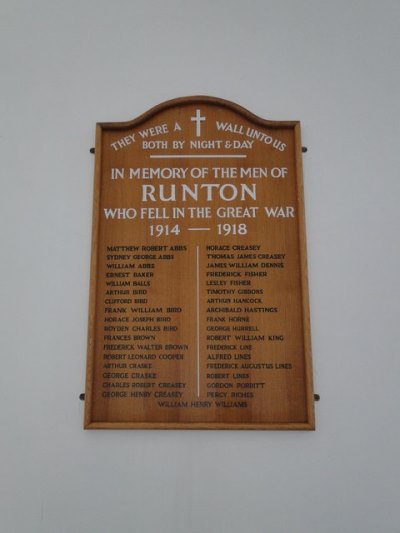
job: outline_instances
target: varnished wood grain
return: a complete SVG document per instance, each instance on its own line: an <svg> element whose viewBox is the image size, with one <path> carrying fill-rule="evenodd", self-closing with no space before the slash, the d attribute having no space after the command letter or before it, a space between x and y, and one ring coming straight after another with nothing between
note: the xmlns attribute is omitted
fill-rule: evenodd
<svg viewBox="0 0 400 533"><path fill-rule="evenodd" d="M159 105L135 119L127 122L98 124L96 132L95 169L85 418L84 427L92 429L133 428L166 429L315 429L313 395L300 127L299 121L276 122L264 120L235 104L216 98L197 96L173 100ZM144 171L129 179L130 169L178 169L179 179L148 179ZM251 255L284 255L283 268L276 268L277 259L241 259L235 246L259 246L259 250L242 250ZM142 250L143 245L166 247L155 259L106 259L115 255L155 255ZM104 209L136 209L138 215L131 219L106 219ZM124 295L107 295L107 280L130 280ZM246 224L246 234L218 235L218 223L234 225ZM179 224L180 235L151 236L151 227L159 224L171 228ZM219 287L236 292L219 299L231 302L214 304L207 290ZM207 246L228 246L229 260L212 258ZM236 341L233 329L237 324L255 329L245 333L256 340ZM218 218L226 207L234 207L236 215L246 209L254 215L241 218ZM236 304L239 289L255 290L257 294L240 296L260 301L256 304ZM157 219L139 216L142 208L158 208L167 218ZM118 322L107 322L112 317L130 320L119 324L130 329L125 332L111 332L105 329ZM168 354L167 345L188 346L174 350L182 359L160 361L160 355ZM264 206L286 208L287 217L266 217ZM141 280L150 283L143 298L133 295L134 282ZM160 199L159 185L164 185L166 197L171 194L171 185L176 185L176 198L173 202ZM138 247L138 253L107 253L107 247ZM210 218L190 218L198 207L210 207ZM190 141L219 141L214 147L190 148ZM197 188L198 199L194 200L188 192L182 200L181 185ZM147 299L147 304L106 304L113 300L132 300ZM238 364L238 369L217 370L206 367L213 364ZM259 178L257 170L251 179L245 174L249 169L268 169L268 176ZM240 272L240 278L212 277L221 272ZM136 332L131 329L141 324L162 329ZM167 142L167 147L154 145L147 149L142 143L147 141ZM278 312L243 311L247 308L278 308ZM273 169L287 169L287 176L272 178ZM227 331L207 332L207 326L229 326ZM185 218L173 218L174 207L185 210ZM213 307L242 309L218 313L207 310ZM108 392L127 392L127 397L103 397ZM111 179L113 167L125 173L123 178ZM247 363L265 366L247 371L240 366ZM207 335L229 336L229 340L207 340ZM106 340L118 335L129 336L130 341ZM231 124L230 131L218 130L217 123ZM126 364L126 368L107 369L109 363ZM154 397L167 391L177 393L176 397ZM210 349L213 345L235 346L235 349ZM154 277L133 279L134 275L145 272ZM150 363L148 368L131 368L127 365ZM256 200L242 188L243 183L256 194ZM155 190L145 195L143 185L153 185ZM204 178L193 177L197 169L204 169ZM173 148L173 141L184 142L184 149ZM247 285L230 285L235 279L251 283ZM208 281L226 281L227 285L208 285ZM150 340L132 340L137 332ZM235 397L235 393L253 393L252 397ZM250 322L227 322L234 316ZM106 277L119 273L127 273L127 278ZM283 341L267 340L271 336L284 336ZM141 137L149 127L155 136ZM176 327L177 331L163 331L164 325ZM129 376L113 378L105 375L115 373ZM183 308L181 313L166 311L170 308ZM202 189L203 184L220 185L214 188ZM153 355L155 359L127 359ZM220 351L232 358L218 359ZM106 359L119 353L124 359ZM126 347L112 350L105 347L114 345ZM131 394L148 391L149 397ZM226 398L211 396L226 391ZM232 175L223 177L217 167ZM237 197L232 200L233 187L237 187ZM197 131L196 115L202 117ZM181 251L170 250L177 246L186 247ZM220 315L226 322L213 322ZM140 270L144 262L153 266ZM170 259L158 259L160 255L174 257ZM249 359L235 358L245 354ZM176 385L164 388L163 383ZM224 401L233 406L217 404ZM156 322L160 318L171 322Z"/></svg>

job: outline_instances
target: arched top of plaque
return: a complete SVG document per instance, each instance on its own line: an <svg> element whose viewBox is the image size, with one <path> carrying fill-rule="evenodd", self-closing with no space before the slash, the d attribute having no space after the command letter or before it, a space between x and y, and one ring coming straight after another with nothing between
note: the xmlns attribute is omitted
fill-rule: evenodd
<svg viewBox="0 0 400 533"><path fill-rule="evenodd" d="M119 129L121 130L139 126L160 113L182 107L199 104L216 107L220 109L225 109L233 112L253 123L263 127L273 128L286 127L294 127L298 125L300 121L277 121L264 119L256 115L245 108L231 101L220 98L202 95L196 95L172 99L158 104L136 118L127 121L117 122L103 122L99 123L103 129Z"/></svg>

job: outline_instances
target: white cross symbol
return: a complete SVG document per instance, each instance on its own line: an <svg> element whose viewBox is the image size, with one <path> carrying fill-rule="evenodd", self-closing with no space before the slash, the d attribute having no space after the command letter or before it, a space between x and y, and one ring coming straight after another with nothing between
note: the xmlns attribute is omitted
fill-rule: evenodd
<svg viewBox="0 0 400 533"><path fill-rule="evenodd" d="M199 109L197 109L196 112L196 116L192 117L191 116L191 121L197 122L196 123L196 136L199 137L201 136L201 122L205 121L207 119L206 118L201 116L201 113Z"/></svg>

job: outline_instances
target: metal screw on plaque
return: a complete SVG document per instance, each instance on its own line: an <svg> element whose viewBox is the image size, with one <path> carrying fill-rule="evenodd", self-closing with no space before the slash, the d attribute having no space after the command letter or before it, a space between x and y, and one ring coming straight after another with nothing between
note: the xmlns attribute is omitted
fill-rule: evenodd
<svg viewBox="0 0 400 533"><path fill-rule="evenodd" d="M91 154L95 154L95 149L93 146L91 149L90 147L90 152Z"/></svg>
<svg viewBox="0 0 400 533"><path fill-rule="evenodd" d="M308 148L305 146L302 147L302 152L305 153L308 151Z"/></svg>
<svg viewBox="0 0 400 533"><path fill-rule="evenodd" d="M82 401L86 400L85 399L85 393L82 393L79 395L79 399Z"/></svg>
<svg viewBox="0 0 400 533"><path fill-rule="evenodd" d="M315 401L319 401L320 399L320 395L318 394L314 394L314 399Z"/></svg>

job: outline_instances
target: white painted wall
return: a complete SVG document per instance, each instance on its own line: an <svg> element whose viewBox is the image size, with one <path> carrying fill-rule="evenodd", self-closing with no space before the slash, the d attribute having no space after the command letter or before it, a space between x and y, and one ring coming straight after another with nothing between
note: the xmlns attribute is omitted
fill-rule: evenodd
<svg viewBox="0 0 400 533"><path fill-rule="evenodd" d="M0 527L6 533L367 533L399 531L400 462L399 309L399 185L400 3L396 0L274 1L204 0L200 2L169 0L0 0L1 108L0 146L1 168L1 216ZM309 147L304 164L315 382L322 401L317 406L317 432L82 431L83 405L77 397L84 390L90 246L93 158L88 149L94 144L95 122L129 120L166 99L200 93L232 100L266 119L301 119L304 144Z"/></svg>

